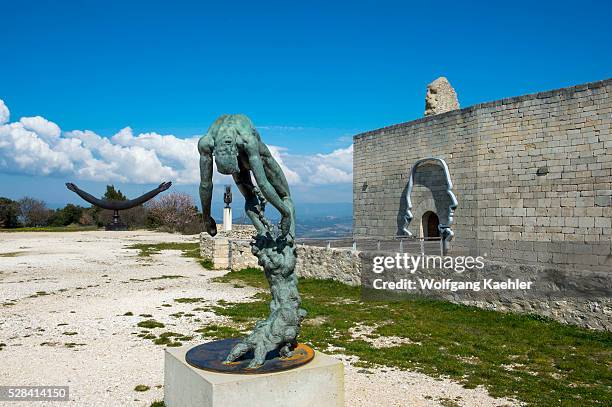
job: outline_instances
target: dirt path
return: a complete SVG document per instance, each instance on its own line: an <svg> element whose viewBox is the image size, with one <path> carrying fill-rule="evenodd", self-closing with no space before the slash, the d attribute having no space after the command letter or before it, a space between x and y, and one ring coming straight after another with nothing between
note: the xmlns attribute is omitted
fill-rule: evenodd
<svg viewBox="0 0 612 407"><path fill-rule="evenodd" d="M193 330L206 324L222 322L224 318L202 309L222 299L229 302L247 301L257 290L228 284L214 283L209 280L224 272L205 270L192 259L181 256L180 251L163 251L148 258L139 257L137 250L125 248L133 243L178 242L195 242L195 237L142 231L132 232L95 232L33 233L0 233L0 343L7 344L0 351L0 385L70 385L71 401L62 406L149 406L151 401L163 399L163 347L136 335L144 331L136 325L146 319L154 319L166 325L159 331L170 331L185 335L193 335ZM483 389L468 390L448 380L440 381L418 373L392 370L367 370L351 367L350 358L345 358L347 406L490 406L509 405L509 401L491 398ZM178 303L176 298L202 298L198 303ZM138 393L133 389L138 385L150 386L150 390ZM202 336L197 334L190 343L202 343ZM194 315L176 316L181 312ZM45 403L30 403L39 407Z"/></svg>

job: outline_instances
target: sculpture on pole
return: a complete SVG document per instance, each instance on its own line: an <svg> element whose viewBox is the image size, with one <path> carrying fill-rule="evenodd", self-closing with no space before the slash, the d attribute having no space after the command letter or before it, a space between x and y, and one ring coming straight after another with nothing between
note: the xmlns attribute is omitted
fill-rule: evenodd
<svg viewBox="0 0 612 407"><path fill-rule="evenodd" d="M212 191L213 155L219 173L231 175L245 199L245 210L258 232L251 243L251 251L258 259L258 264L262 266L271 290L272 298L268 319L258 322L250 335L235 343L225 358L225 364L229 364L252 352L252 359L248 365L248 369L255 369L263 365L269 352L277 350L281 360L294 356L301 323L307 312L300 307L301 299L297 288L295 232L295 212L287 181L281 168L261 139L251 120L245 114L221 115L213 124L199 142L201 180L200 188L205 230L213 237L217 232L216 223L210 214ZM273 224L265 217L265 206L268 201L281 213L280 232L276 235Z"/></svg>
<svg viewBox="0 0 612 407"><path fill-rule="evenodd" d="M153 198L158 194L170 188L172 184L171 182L163 182L156 188L134 199L124 201L100 199L80 189L73 183L67 183L65 184L68 189L74 192L86 201L95 206L105 209L113 211L113 219L110 223L106 225L106 230L125 230L127 227L120 220L119 211L132 208L142 204Z"/></svg>

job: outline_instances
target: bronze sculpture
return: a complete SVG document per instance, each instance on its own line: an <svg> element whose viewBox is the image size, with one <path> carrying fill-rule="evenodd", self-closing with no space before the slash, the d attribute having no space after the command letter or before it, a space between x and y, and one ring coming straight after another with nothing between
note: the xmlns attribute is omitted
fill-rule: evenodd
<svg viewBox="0 0 612 407"><path fill-rule="evenodd" d="M207 133L199 142L201 180L200 189L205 229L212 237L217 233L216 224L210 213L212 190L213 155L218 171L224 174L231 174L245 200L245 210L256 229L257 234L251 244L252 252L257 258L270 285L272 299L268 318L257 323L252 333L234 345L225 360L226 365L253 351L253 357L247 368L254 369L260 367L264 362L269 351L278 351L281 358L290 358L297 346L297 337L306 311L300 308L301 300L297 287L297 278L295 274L296 255L295 238L295 212L287 181L281 168L261 139L250 119L244 115L222 115L212 124ZM280 233L275 235L273 226L264 213L267 201L281 213ZM252 181L252 173L257 186Z"/></svg>
<svg viewBox="0 0 612 407"><path fill-rule="evenodd" d="M86 201L101 208L113 211L113 221L105 226L107 230L123 230L127 228L124 224L121 223L119 216L119 211L129 209L145 203L160 193L170 188L172 184L171 182L162 182L158 187L134 199L124 201L100 199L80 189L73 183L67 183L65 184L68 189L74 192Z"/></svg>

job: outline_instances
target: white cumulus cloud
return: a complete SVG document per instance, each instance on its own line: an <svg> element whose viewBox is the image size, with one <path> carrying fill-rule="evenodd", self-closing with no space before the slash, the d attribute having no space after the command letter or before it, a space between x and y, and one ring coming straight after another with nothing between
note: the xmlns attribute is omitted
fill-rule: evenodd
<svg viewBox="0 0 612 407"><path fill-rule="evenodd" d="M2 125L8 122L10 117L10 112L8 108L5 104L3 100L0 99L0 125Z"/></svg>
<svg viewBox="0 0 612 407"><path fill-rule="evenodd" d="M70 179L95 181L150 184L168 180L181 184L197 184L199 180L199 155L197 149L198 136L184 138L152 132L135 135L130 127L125 127L108 139L89 130L62 131L58 125L40 116L24 117L16 122L9 122L11 112L0 98L0 172L21 174L61 176ZM285 147L269 146L269 150L283 170L290 184L314 185L344 183L350 183L352 179L352 146L334 151L328 154L298 155L291 154ZM222 175L215 171L213 182L218 183L232 183L231 177Z"/></svg>
<svg viewBox="0 0 612 407"><path fill-rule="evenodd" d="M348 183L352 182L352 168L353 146L348 147L335 150L327 154L318 154L305 156L301 155L292 155L281 150L280 153L287 165L293 169L300 177L302 183L313 185L322 185Z"/></svg>

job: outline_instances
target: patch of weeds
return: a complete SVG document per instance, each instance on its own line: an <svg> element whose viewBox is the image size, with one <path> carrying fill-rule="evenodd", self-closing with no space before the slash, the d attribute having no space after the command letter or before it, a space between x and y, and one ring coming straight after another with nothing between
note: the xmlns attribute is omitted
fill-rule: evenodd
<svg viewBox="0 0 612 407"><path fill-rule="evenodd" d="M29 296L28 298L35 298L37 297L49 295L49 293L45 291L38 291L34 294Z"/></svg>
<svg viewBox="0 0 612 407"><path fill-rule="evenodd" d="M67 331L68 332L63 332L63 335L72 336L79 334L77 332Z"/></svg>
<svg viewBox="0 0 612 407"><path fill-rule="evenodd" d="M199 302L203 300L203 298L177 298L173 300L178 303L194 303Z"/></svg>
<svg viewBox="0 0 612 407"><path fill-rule="evenodd" d="M140 317L150 318L153 316L150 314L139 314Z"/></svg>
<svg viewBox="0 0 612 407"><path fill-rule="evenodd" d="M213 270L214 268L214 264L212 260L208 258L203 258L205 259L199 260L200 265L204 268L208 270Z"/></svg>
<svg viewBox="0 0 612 407"><path fill-rule="evenodd" d="M5 343L0 343L0 351L4 349L3 348L7 346Z"/></svg>
<svg viewBox="0 0 612 407"><path fill-rule="evenodd" d="M129 311L125 313L124 312L123 316L132 316L134 315L133 312Z"/></svg>
<svg viewBox="0 0 612 407"><path fill-rule="evenodd" d="M182 346L182 341L189 341L193 339L193 336L189 336L174 332L168 331L170 332L165 332L159 335L159 337L151 333L146 333L144 332L136 336L145 339L150 339L154 344L159 345L165 345L169 347L175 347Z"/></svg>
<svg viewBox="0 0 612 407"><path fill-rule="evenodd" d="M360 288L348 286L334 281L299 278L299 286L303 307L308 312L307 319L317 319L320 323L302 325L300 339L317 349L342 348L342 354L360 357L359 367L385 366L418 371L437 378L446 377L459 382L468 389L483 385L491 396L512 398L531 405L559 405L561 400L566 400L568 405L592 406L612 404L612 371L609 364L612 359L612 333L585 329L530 315L498 312L436 300L416 299L401 301L362 301ZM221 303L213 308L216 314L231 318L230 324L252 329L256 321L268 316L270 295L266 292L255 295L251 303ZM262 270L251 268L230 272L214 280L229 283L237 282L260 288L269 288ZM397 337L409 339L412 343L402 343L396 346L375 348L367 341L351 334L350 329L358 326L372 326L371 337ZM217 337L242 336L236 329L229 326L206 326L197 332ZM439 400L452 407L457 400ZM506 366L517 366L511 370Z"/></svg>
<svg viewBox="0 0 612 407"><path fill-rule="evenodd" d="M151 329L156 328L164 328L165 326L164 324L155 320L151 319L143 321L142 321L137 324L138 327Z"/></svg>
<svg viewBox="0 0 612 407"><path fill-rule="evenodd" d="M446 407L461 407L461 404L460 404L456 401L449 398L439 398L438 400L441 406Z"/></svg>
<svg viewBox="0 0 612 407"><path fill-rule="evenodd" d="M163 276L153 277L149 279L151 280L155 280L172 279L176 279L185 278L185 276L179 275L161 275Z"/></svg>
<svg viewBox="0 0 612 407"><path fill-rule="evenodd" d="M146 385L138 384L140 385L135 386L134 391L139 392L144 392L150 390L150 387Z"/></svg>
<svg viewBox="0 0 612 407"><path fill-rule="evenodd" d="M0 257L16 257L26 252L7 252L5 253L0 253Z"/></svg>
<svg viewBox="0 0 612 407"><path fill-rule="evenodd" d="M171 304L167 304L165 303L160 306L165 307L172 307L172 305Z"/></svg>
<svg viewBox="0 0 612 407"><path fill-rule="evenodd" d="M199 242L190 243L188 242L169 242L167 243L156 243L136 244L128 246L125 248L139 250L138 256L143 257L149 257L153 254L157 254L162 250L178 250L182 252L182 256L196 259L201 266L206 269L214 269L214 264L210 259L201 257Z"/></svg>
<svg viewBox="0 0 612 407"><path fill-rule="evenodd" d="M155 401L149 406L152 407L166 407L164 401Z"/></svg>
<svg viewBox="0 0 612 407"><path fill-rule="evenodd" d="M238 329L231 327L224 326L212 324L213 325L207 325L194 331L204 335L202 336L216 339L235 338L244 336Z"/></svg>
<svg viewBox="0 0 612 407"><path fill-rule="evenodd" d="M184 315L184 312L178 312L176 313L170 314L170 316L175 318L179 318Z"/></svg>
<svg viewBox="0 0 612 407"><path fill-rule="evenodd" d="M67 348L74 348L78 346L84 346L87 344L81 343L76 343L68 342L70 343L66 343L63 345Z"/></svg>
<svg viewBox="0 0 612 407"><path fill-rule="evenodd" d="M193 311L203 311L207 312L212 310L211 309L207 307L197 307L192 310Z"/></svg>

